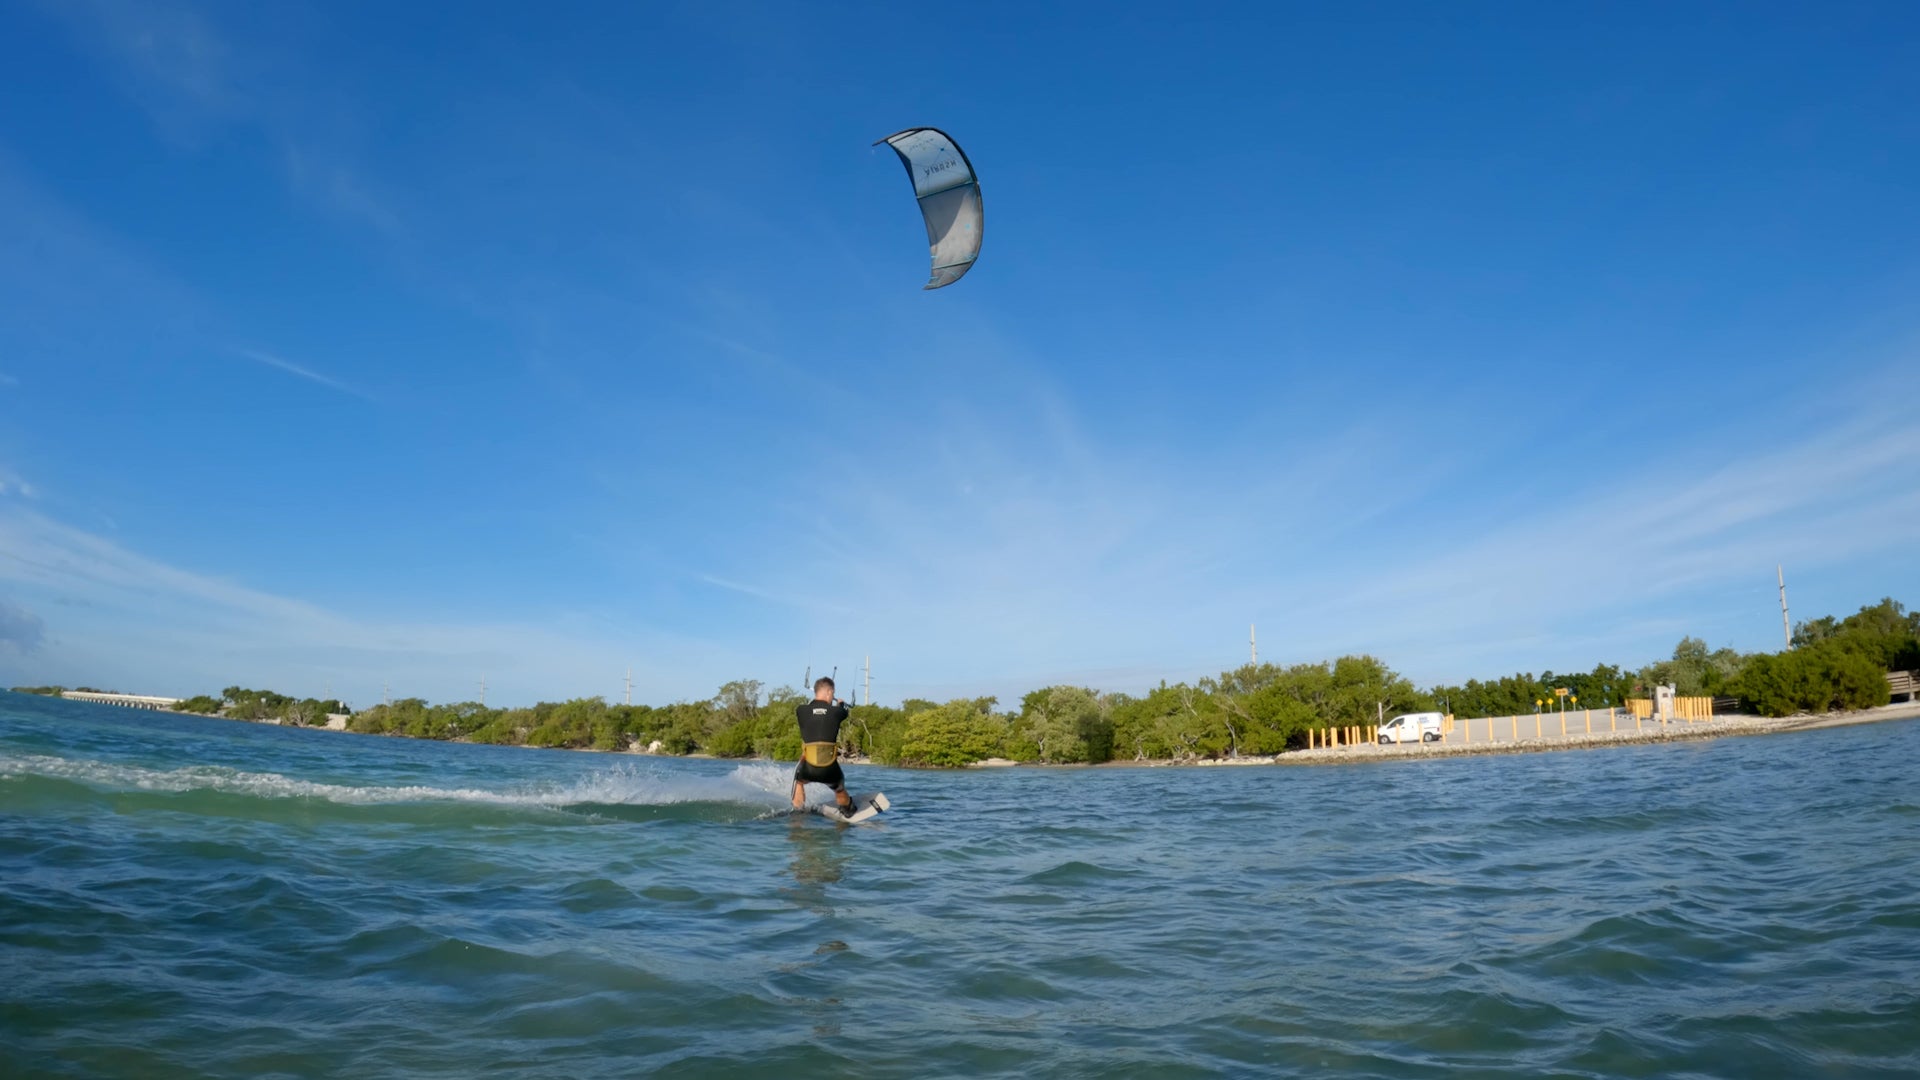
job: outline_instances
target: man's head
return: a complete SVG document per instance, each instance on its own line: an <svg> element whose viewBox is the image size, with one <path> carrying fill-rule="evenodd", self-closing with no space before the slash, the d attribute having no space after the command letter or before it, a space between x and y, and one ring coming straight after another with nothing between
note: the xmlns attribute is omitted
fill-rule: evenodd
<svg viewBox="0 0 1920 1080"><path fill-rule="evenodd" d="M824 701L830 701L834 698L835 685L832 679L828 677L821 677L815 680L814 687L815 700Z"/></svg>

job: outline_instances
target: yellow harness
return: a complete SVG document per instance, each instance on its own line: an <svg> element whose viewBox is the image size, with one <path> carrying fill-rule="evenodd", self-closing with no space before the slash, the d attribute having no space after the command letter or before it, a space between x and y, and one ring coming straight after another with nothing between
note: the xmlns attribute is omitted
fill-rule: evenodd
<svg viewBox="0 0 1920 1080"><path fill-rule="evenodd" d="M803 744L802 758L808 764L818 769L834 764L837 758L837 744L833 742L808 742Z"/></svg>

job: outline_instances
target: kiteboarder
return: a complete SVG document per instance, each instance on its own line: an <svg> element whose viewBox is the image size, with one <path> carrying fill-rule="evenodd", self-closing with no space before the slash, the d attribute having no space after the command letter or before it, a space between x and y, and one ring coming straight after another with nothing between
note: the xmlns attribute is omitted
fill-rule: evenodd
<svg viewBox="0 0 1920 1080"><path fill-rule="evenodd" d="M838 760L838 737L840 726L849 714L846 704L834 697L835 687L832 678L822 677L814 682L814 698L797 706L796 713L803 744L801 758L795 770L792 798L792 805L797 811L805 807L804 790L806 783L819 783L831 787L841 816L851 818L856 812L854 801L845 788L844 776Z"/></svg>

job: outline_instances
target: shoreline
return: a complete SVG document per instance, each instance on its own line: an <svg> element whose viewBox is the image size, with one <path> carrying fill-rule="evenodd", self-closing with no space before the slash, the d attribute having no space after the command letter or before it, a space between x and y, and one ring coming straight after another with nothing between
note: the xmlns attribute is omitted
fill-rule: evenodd
<svg viewBox="0 0 1920 1080"><path fill-rule="evenodd" d="M1728 737L1779 734L1915 719L1920 717L1920 702L1908 702L1864 710L1770 718L1739 714L1688 723L1671 722L1661 729L1611 732L1464 744L1365 744L1347 747L1291 751L1271 757L1177 764L1199 765L1256 764L1312 766L1343 763L1587 750L1614 746L1696 741Z"/></svg>
<svg viewBox="0 0 1920 1080"><path fill-rule="evenodd" d="M1674 721L1661 728L1520 739L1516 741L1468 743L1361 744L1349 746L1284 751L1280 754L1222 758L1119 760L1091 763L1020 762L1002 758L991 758L961 766L957 770L1037 769L1054 770L1315 766L1370 762L1588 750L1615 746L1696 741L1727 737L1777 734L1907 720L1920 718L1920 701L1911 701L1864 710L1796 715L1777 719L1737 713L1694 722ZM649 758L782 762L777 759L755 756L728 759L701 750L687 754L652 753L642 748L603 750L590 747L520 747L531 750L559 749L571 752ZM867 767L874 763L863 757L842 757L848 763ZM956 771L915 766L898 765L885 767L932 771ZM476 745L461 737L447 741ZM405 738L393 735L374 735L378 738Z"/></svg>
<svg viewBox="0 0 1920 1080"><path fill-rule="evenodd" d="M1360 744L1340 747L1290 750L1277 754L1222 758L1118 760L1090 763L1018 762L1003 758L991 758L957 767L962 770L1021 769L1073 770L1335 765L1352 763L1588 750L1614 746L1709 740L1717 738L1777 734L1920 719L1920 699L1863 710L1805 714L1776 718L1737 713L1694 722L1671 721L1662 727L1466 743ZM701 751L685 754L652 753L638 746L613 751L587 747L541 747L518 745L518 749L539 750L551 749L631 757L782 762L759 756L727 758ZM258 721L164 709L159 712L249 723L279 724L279 720ZM308 728L381 738L407 738L400 735L353 732L330 724ZM865 766L873 764L865 758L843 757L850 764ZM481 746L464 737L445 741ZM913 769L917 766L888 766Z"/></svg>

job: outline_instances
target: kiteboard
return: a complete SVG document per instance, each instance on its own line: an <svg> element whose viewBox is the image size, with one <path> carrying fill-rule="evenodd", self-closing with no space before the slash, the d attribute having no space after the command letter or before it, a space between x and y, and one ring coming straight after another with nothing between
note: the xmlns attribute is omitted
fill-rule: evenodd
<svg viewBox="0 0 1920 1080"><path fill-rule="evenodd" d="M890 808L890 803L884 793L876 793L871 796L860 796L853 799L857 811L851 816L843 816L836 802L830 801L809 805L806 809L834 821L848 823L861 823L867 821Z"/></svg>

